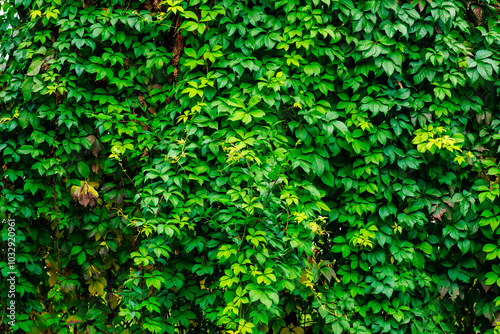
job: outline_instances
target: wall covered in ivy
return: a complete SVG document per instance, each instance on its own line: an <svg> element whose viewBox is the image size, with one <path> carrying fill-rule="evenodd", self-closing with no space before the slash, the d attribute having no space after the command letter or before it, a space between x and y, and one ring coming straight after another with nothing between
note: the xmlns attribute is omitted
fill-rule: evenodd
<svg viewBox="0 0 500 334"><path fill-rule="evenodd" d="M497 1L389 0L166 0L78 0L5 0L0 21L0 205L2 251L0 257L0 332L59 333L297 333L494 333L499 314L496 299L500 290L499 201L500 112L499 101L500 30ZM11 277L15 277L16 296L9 294ZM14 300L16 312L12 323L10 305Z"/></svg>

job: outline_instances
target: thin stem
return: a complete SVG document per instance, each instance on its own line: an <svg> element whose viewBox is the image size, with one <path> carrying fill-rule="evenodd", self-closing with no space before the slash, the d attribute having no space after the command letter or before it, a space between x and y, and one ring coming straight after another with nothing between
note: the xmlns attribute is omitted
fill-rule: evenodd
<svg viewBox="0 0 500 334"><path fill-rule="evenodd" d="M139 190L137 186L136 186L134 182L123 167L123 166L121 162L119 162L120 165L123 172L132 183L137 191L138 193L139 191Z"/></svg>
<svg viewBox="0 0 500 334"><path fill-rule="evenodd" d="M267 194L263 207L263 209L259 217L259 219L263 217L262 216L266 207L268 200L273 189L276 184L276 183L279 179L279 178L283 171L285 167L286 166L283 166L278 175L274 181L270 189Z"/></svg>

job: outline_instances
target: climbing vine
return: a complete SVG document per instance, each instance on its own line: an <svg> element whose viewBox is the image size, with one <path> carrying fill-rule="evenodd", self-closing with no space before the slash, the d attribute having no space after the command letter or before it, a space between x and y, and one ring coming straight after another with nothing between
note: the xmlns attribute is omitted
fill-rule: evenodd
<svg viewBox="0 0 500 334"><path fill-rule="evenodd" d="M15 269L9 252L0 253L1 332L62 333L444 333L497 332L500 273L499 212L500 140L499 85L499 4L494 0L475 1L411 0L279 0L251 1L205 0L76 1L46 0L5 0L0 18L0 206L2 245L15 250ZM8 317L11 300L15 302L15 323ZM9 295L13 274L16 294Z"/></svg>

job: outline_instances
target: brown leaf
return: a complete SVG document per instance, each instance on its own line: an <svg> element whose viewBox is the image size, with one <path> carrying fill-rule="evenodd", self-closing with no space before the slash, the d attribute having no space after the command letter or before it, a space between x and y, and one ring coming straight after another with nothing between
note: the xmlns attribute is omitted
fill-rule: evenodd
<svg viewBox="0 0 500 334"><path fill-rule="evenodd" d="M485 293L486 293L490 290L493 285L487 285L483 282L482 281L481 285Z"/></svg>
<svg viewBox="0 0 500 334"><path fill-rule="evenodd" d="M173 48L172 63L174 70L173 74L170 75L169 79L169 83L172 83L173 80L177 81L177 77L180 70L179 60L184 50L185 44L185 38L182 34L180 30L177 34L174 44Z"/></svg>
<svg viewBox="0 0 500 334"><path fill-rule="evenodd" d="M69 325L75 324L83 321L79 316L75 315L72 315L67 318L66 323Z"/></svg>
<svg viewBox="0 0 500 334"><path fill-rule="evenodd" d="M443 297L448 293L449 289L449 286L440 286L442 287L438 287L440 288L438 289L441 296L441 298L445 298Z"/></svg>
<svg viewBox="0 0 500 334"><path fill-rule="evenodd" d="M93 155L97 158L99 154L102 150L102 146L100 141L96 138L95 138L93 143L92 141L91 150Z"/></svg>
<svg viewBox="0 0 500 334"><path fill-rule="evenodd" d="M478 24L481 25L482 25L483 19L483 14L482 16L483 10L482 6L474 6L473 9L473 11L476 16L478 20Z"/></svg>
<svg viewBox="0 0 500 334"><path fill-rule="evenodd" d="M455 300L459 294L459 287L455 285L452 290L449 294L452 300Z"/></svg>
<svg viewBox="0 0 500 334"><path fill-rule="evenodd" d="M97 204L97 200L98 198L94 196L92 195L93 194L89 195L90 200L89 202L90 206L95 207Z"/></svg>
<svg viewBox="0 0 500 334"><path fill-rule="evenodd" d="M97 206L98 193L93 186L97 186L97 183L91 183L91 185L81 180L81 187L73 186L70 191L71 196L74 200L78 200L79 203L85 207L90 206Z"/></svg>
<svg viewBox="0 0 500 334"><path fill-rule="evenodd" d="M82 189L83 191L82 187L72 186L71 190L70 191L71 197L75 200L77 200L81 195Z"/></svg>
<svg viewBox="0 0 500 334"><path fill-rule="evenodd" d="M490 112L486 112L485 115L486 115L485 120L487 125L489 125L491 123L492 119L492 113Z"/></svg>
<svg viewBox="0 0 500 334"><path fill-rule="evenodd" d="M145 10L152 11L153 7L153 5L150 1L146 1L144 4L144 7L147 9Z"/></svg>
<svg viewBox="0 0 500 334"><path fill-rule="evenodd" d="M445 203L452 208L454 208L455 204L450 197L443 197L442 199L444 203Z"/></svg>
<svg viewBox="0 0 500 334"><path fill-rule="evenodd" d="M90 135L86 137L89 141L90 141L91 145L95 142L96 138L95 135Z"/></svg>
<svg viewBox="0 0 500 334"><path fill-rule="evenodd" d="M57 273L52 273L54 274L50 275L48 280L49 282L50 287L53 287L57 281L60 275Z"/></svg>
<svg viewBox="0 0 500 334"><path fill-rule="evenodd" d="M500 323L500 311L496 310L494 314L495 320L493 323L493 326L496 326L499 321Z"/></svg>
<svg viewBox="0 0 500 334"><path fill-rule="evenodd" d="M446 214L447 209L446 208L443 204L439 204L438 206L437 204L436 210L433 212L432 217L433 217L441 221L442 221L442 217L445 212Z"/></svg>
<svg viewBox="0 0 500 334"><path fill-rule="evenodd" d="M476 114L476 119L479 124L481 124L484 119L485 119L485 114L483 113L479 113L481 114Z"/></svg>
<svg viewBox="0 0 500 334"><path fill-rule="evenodd" d="M489 149L486 149L483 145L479 145L479 144L475 146L474 146L472 150L479 152L489 151Z"/></svg>
<svg viewBox="0 0 500 334"><path fill-rule="evenodd" d="M106 257L108 255L108 251L109 251L107 247L103 246L101 247L100 247L98 252L101 256Z"/></svg>
<svg viewBox="0 0 500 334"><path fill-rule="evenodd" d="M142 92L138 97L138 100L140 104L141 108L143 108L144 110L145 104L145 99L143 95L142 96Z"/></svg>
<svg viewBox="0 0 500 334"><path fill-rule="evenodd" d="M83 194L79 199L79 203L85 207L89 204L90 200L90 196L86 195L88 194Z"/></svg>

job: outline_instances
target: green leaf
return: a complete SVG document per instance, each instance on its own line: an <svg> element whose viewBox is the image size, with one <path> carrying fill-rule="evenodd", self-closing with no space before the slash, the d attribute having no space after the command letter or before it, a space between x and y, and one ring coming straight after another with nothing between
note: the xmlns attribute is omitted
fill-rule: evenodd
<svg viewBox="0 0 500 334"><path fill-rule="evenodd" d="M123 44L125 42L126 38L126 36L124 32L122 31L118 31L116 34L116 39L119 44Z"/></svg>
<svg viewBox="0 0 500 334"><path fill-rule="evenodd" d="M477 68L478 73L486 80L493 80L492 76L493 72L493 71L490 65L488 64L486 64L478 63Z"/></svg>
<svg viewBox="0 0 500 334"><path fill-rule="evenodd" d="M476 61L477 60L482 60L490 57L494 54L491 51L487 50L478 50L475 56Z"/></svg>
<svg viewBox="0 0 500 334"><path fill-rule="evenodd" d="M22 112L21 112L18 118L19 125L24 129L29 125L30 119L30 114L28 111L24 111Z"/></svg>
<svg viewBox="0 0 500 334"><path fill-rule="evenodd" d="M334 177L332 173L328 171L327 171L322 175L321 179L324 183L330 187L334 188L335 186L335 182Z"/></svg>
<svg viewBox="0 0 500 334"><path fill-rule="evenodd" d="M483 246L483 251L487 253L490 253L497 250L497 246L496 246L492 244L487 244Z"/></svg>
<svg viewBox="0 0 500 334"><path fill-rule="evenodd" d="M71 250L71 255L75 255L81 252L82 250L82 246L73 246L73 248Z"/></svg>
<svg viewBox="0 0 500 334"><path fill-rule="evenodd" d="M262 99L261 96L257 95L255 95L251 97L248 103L248 109L252 108L253 107L258 104L261 100Z"/></svg>
<svg viewBox="0 0 500 334"><path fill-rule="evenodd" d="M425 267L425 258L421 253L417 252L416 252L413 257L413 265L418 269L424 269Z"/></svg>
<svg viewBox="0 0 500 334"><path fill-rule="evenodd" d="M332 332L335 334L341 334L343 331L343 327L341 326L339 321L334 321L332 324Z"/></svg>
<svg viewBox="0 0 500 334"><path fill-rule="evenodd" d="M16 151L20 154L31 154L34 150L33 146L27 145L23 145Z"/></svg>
<svg viewBox="0 0 500 334"><path fill-rule="evenodd" d="M264 293L262 293L260 297L260 301L263 305L264 304L267 309L271 309L273 303L271 299Z"/></svg>
<svg viewBox="0 0 500 334"><path fill-rule="evenodd" d="M321 176L323 173L325 169L325 164L323 158L317 154L313 154L312 158L312 162L311 167L313 171L317 176Z"/></svg>
<svg viewBox="0 0 500 334"><path fill-rule="evenodd" d="M312 63L308 65L307 64L304 68L304 72L308 75L310 76L319 75L321 72L321 65L320 67L319 63Z"/></svg>
<svg viewBox="0 0 500 334"><path fill-rule="evenodd" d="M495 284L500 277L497 273L492 272L488 272L485 276L486 279L485 284L487 285L491 285Z"/></svg>
<svg viewBox="0 0 500 334"><path fill-rule="evenodd" d="M77 262L80 266L81 265L86 261L86 256L85 251L84 253L83 251L79 253L77 257Z"/></svg>
<svg viewBox="0 0 500 334"><path fill-rule="evenodd" d="M341 131L344 135L346 134L348 130L346 125L343 122L339 121L333 121L333 123L337 129Z"/></svg>
<svg viewBox="0 0 500 334"><path fill-rule="evenodd" d="M30 78L26 78L22 85L21 90L23 96L24 102L29 101L31 98L32 94L33 82L33 78L29 77Z"/></svg>
<svg viewBox="0 0 500 334"><path fill-rule="evenodd" d="M86 179L88 178L90 173L90 169L88 165L85 162L81 161L77 164L78 173L79 172L82 176L82 177Z"/></svg>
<svg viewBox="0 0 500 334"><path fill-rule="evenodd" d="M418 247L420 249L425 253L429 255L431 255L433 252L433 248L429 243L425 241L426 242L422 242Z"/></svg>
<svg viewBox="0 0 500 334"><path fill-rule="evenodd" d="M29 68L28 69L27 75L30 76L34 76L38 74L39 74L41 67L44 64L45 60L44 58L39 58L37 59L32 61L32 62Z"/></svg>
<svg viewBox="0 0 500 334"><path fill-rule="evenodd" d="M263 293L262 291L254 289L253 289L249 291L250 301L252 302L256 301L260 299Z"/></svg>
<svg viewBox="0 0 500 334"><path fill-rule="evenodd" d="M92 31L92 36L94 39L96 38L104 32L105 28L101 23L96 23L98 24L95 24L90 27Z"/></svg>

